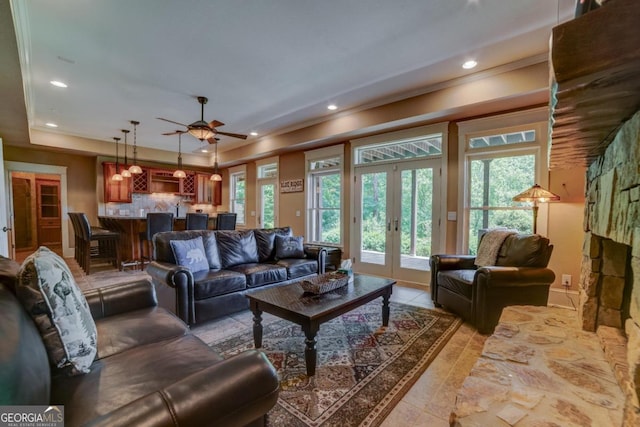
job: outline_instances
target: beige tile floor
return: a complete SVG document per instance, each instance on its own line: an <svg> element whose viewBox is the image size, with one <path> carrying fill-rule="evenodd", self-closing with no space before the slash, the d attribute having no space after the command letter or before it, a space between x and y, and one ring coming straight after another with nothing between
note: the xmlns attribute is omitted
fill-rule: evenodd
<svg viewBox="0 0 640 427"><path fill-rule="evenodd" d="M456 331L454 335L423 374L381 425L387 427L415 427L420 426L449 427L448 417L454 406L457 391L480 355L486 338L478 333L473 327L465 323ZM206 342L210 342L240 331L253 324L251 312L247 310L212 321L200 326L193 327L192 332ZM391 300L401 303L435 309L427 288L419 288L408 285L398 284L394 288ZM278 319L266 313L262 316L264 324Z"/></svg>

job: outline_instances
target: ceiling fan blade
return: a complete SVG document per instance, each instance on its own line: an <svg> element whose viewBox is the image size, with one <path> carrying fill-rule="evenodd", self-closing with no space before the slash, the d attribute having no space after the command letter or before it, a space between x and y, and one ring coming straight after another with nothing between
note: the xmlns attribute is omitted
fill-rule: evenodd
<svg viewBox="0 0 640 427"><path fill-rule="evenodd" d="M182 123L177 122L172 120L167 119L158 117L157 119L168 122L172 123L186 127L188 127L188 126Z"/></svg>
<svg viewBox="0 0 640 427"><path fill-rule="evenodd" d="M209 144L214 144L219 141L219 138L211 137L213 138L208 138L207 141Z"/></svg>
<svg viewBox="0 0 640 427"><path fill-rule="evenodd" d="M213 128L221 126L225 126L223 125L225 124L217 120L214 120L208 123L209 127Z"/></svg>
<svg viewBox="0 0 640 427"><path fill-rule="evenodd" d="M241 139L247 139L247 135L240 134L234 133L224 132L216 130L216 134L228 136Z"/></svg>
<svg viewBox="0 0 640 427"><path fill-rule="evenodd" d="M182 130L177 130L175 131L161 134L167 136L178 134L183 134L187 132L188 131Z"/></svg>

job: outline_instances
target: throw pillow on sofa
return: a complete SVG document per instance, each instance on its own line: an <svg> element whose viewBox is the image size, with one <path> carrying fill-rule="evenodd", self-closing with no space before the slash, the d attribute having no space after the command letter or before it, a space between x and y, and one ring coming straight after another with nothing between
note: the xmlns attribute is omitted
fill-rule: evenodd
<svg viewBox="0 0 640 427"><path fill-rule="evenodd" d="M290 227L283 227L268 229L255 229L254 232L258 250L259 262L264 262L272 260L275 258L275 235L288 236L292 236L292 232Z"/></svg>
<svg viewBox="0 0 640 427"><path fill-rule="evenodd" d="M97 330L86 300L76 283L68 267L62 258L46 247L40 247L37 251L26 258L19 271L16 293L21 302L36 324L43 339L51 364L59 368L65 368L70 375L87 373L97 353Z"/></svg>
<svg viewBox="0 0 640 427"><path fill-rule="evenodd" d="M276 259L299 258L304 258L305 256L303 245L303 236L287 236L275 235L275 241Z"/></svg>
<svg viewBox="0 0 640 427"><path fill-rule="evenodd" d="M202 237L186 240L171 240L170 243L175 258L178 265L181 265L189 268L192 272L196 272L209 270L209 264L206 256Z"/></svg>

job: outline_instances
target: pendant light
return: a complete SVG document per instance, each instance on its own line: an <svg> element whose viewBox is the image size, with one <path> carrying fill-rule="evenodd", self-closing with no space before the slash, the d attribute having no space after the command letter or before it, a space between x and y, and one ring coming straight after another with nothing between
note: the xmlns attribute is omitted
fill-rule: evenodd
<svg viewBox="0 0 640 427"><path fill-rule="evenodd" d="M124 129L120 130L123 132L124 136L124 164L122 169L121 174L123 178L128 178L132 176L131 172L130 171L127 167L128 160L127 157L127 134L131 131Z"/></svg>
<svg viewBox="0 0 640 427"><path fill-rule="evenodd" d="M218 161L217 148L219 139L215 137L215 152L214 157L215 155L214 166L214 171L210 178L211 181L222 181L222 178L219 172L218 167Z"/></svg>
<svg viewBox="0 0 640 427"><path fill-rule="evenodd" d="M137 121L130 121L130 122L134 127L133 133L134 137L133 161L133 165L129 168L129 172L132 174L140 174L143 172L142 171L141 167L137 165L137 151L136 130L136 126L140 123Z"/></svg>
<svg viewBox="0 0 640 427"><path fill-rule="evenodd" d="M118 172L119 168L118 144L120 139L119 137L113 137L114 140L116 144L116 162L115 173L112 175L111 180L114 181L123 181L123 179L122 175Z"/></svg>
<svg viewBox="0 0 640 427"><path fill-rule="evenodd" d="M179 138L179 153L177 163L177 167L178 169L173 173L173 177L182 179L186 177L186 174L184 170L182 170L182 166L181 145L181 135L186 132L182 131L176 131L177 134L178 132Z"/></svg>

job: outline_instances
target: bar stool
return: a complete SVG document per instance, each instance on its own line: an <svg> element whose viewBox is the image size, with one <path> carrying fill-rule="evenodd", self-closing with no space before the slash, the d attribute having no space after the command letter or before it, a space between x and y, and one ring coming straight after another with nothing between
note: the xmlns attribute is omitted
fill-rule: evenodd
<svg viewBox="0 0 640 427"><path fill-rule="evenodd" d="M74 232L74 258L79 265L81 265L82 259L82 249L83 247L82 242L83 240L82 231L79 223L77 217L78 214L74 212L70 212L68 213Z"/></svg>
<svg viewBox="0 0 640 427"><path fill-rule="evenodd" d="M120 234L115 232L96 227L91 226L85 213L81 213L68 213L74 226L74 230L79 232L76 236L76 256L81 267L87 275L91 275L91 259L104 259L109 261L112 265L120 270L120 253L119 246ZM91 242L97 242L99 246L93 246Z"/></svg>
<svg viewBox="0 0 640 427"><path fill-rule="evenodd" d="M169 231L173 231L173 220L174 216L173 213L163 212L157 212L153 213L147 213L146 218L146 230L140 233L140 264L143 269L145 261L150 262L153 258L153 249L152 240L154 235L159 232ZM145 246L146 248L146 256L145 253Z"/></svg>
<svg viewBox="0 0 640 427"><path fill-rule="evenodd" d="M237 214L235 213L218 213L216 221L216 230L235 230L236 226L236 222Z"/></svg>
<svg viewBox="0 0 640 427"><path fill-rule="evenodd" d="M208 230L208 225L209 215L206 213L186 213L186 221L185 230Z"/></svg>

